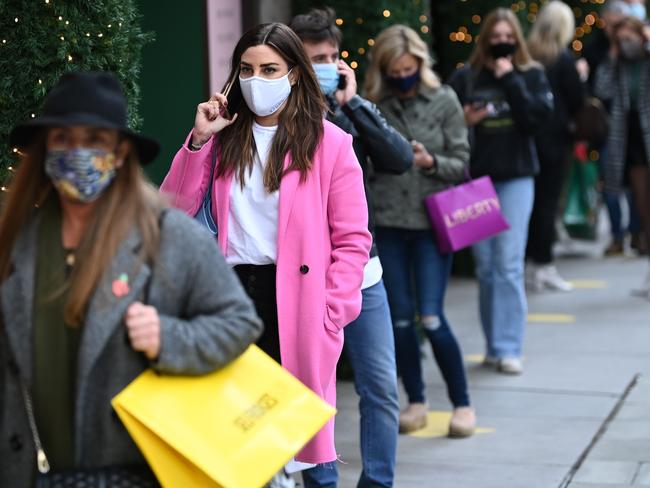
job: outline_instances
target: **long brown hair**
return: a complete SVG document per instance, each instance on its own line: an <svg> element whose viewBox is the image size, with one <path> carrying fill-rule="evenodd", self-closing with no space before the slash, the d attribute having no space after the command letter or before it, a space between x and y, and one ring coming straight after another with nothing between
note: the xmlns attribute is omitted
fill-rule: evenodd
<svg viewBox="0 0 650 488"><path fill-rule="evenodd" d="M218 177L234 173L242 185L247 171L251 169L254 161L255 145L252 130L254 115L243 100L238 80L241 58L243 54L248 48L260 45L267 45L273 48L288 64L296 81L289 96L285 107L279 115L278 130L273 140L264 174L264 185L268 192L273 192L279 189L281 179L284 174L284 159L289 153L292 162L286 171L298 170L301 174L301 182L306 179L312 164L312 160L323 134L323 119L327 106L319 85L301 41L289 27L280 23L273 23L260 25L245 33L235 48L232 58L230 77L232 87L229 97L229 111L239 113L235 123L223 129L218 138L218 146L220 160L217 172Z"/></svg>
<svg viewBox="0 0 650 488"><path fill-rule="evenodd" d="M117 169L115 179L99 200L80 244L75 254L75 263L70 279L68 298L64 314L65 322L78 327L83 324L87 307L99 282L121 243L133 228L137 229L141 236L140 256L143 262L149 262L156 258L160 236L158 218L163 205L155 190L147 181L140 166L136 152L130 149L121 168ZM11 272L11 253L20 233L34 216L35 210L55 189L44 171L45 133L35 136L34 141L23 155L9 192L0 212L0 284L4 281Z"/></svg>
<svg viewBox="0 0 650 488"><path fill-rule="evenodd" d="M612 37L618 48L620 49L620 42L617 37L620 30L627 29L632 31L636 34L642 39L645 39L644 31L646 27L644 23L640 20L634 17L629 16L625 16L618 22L613 26L612 33Z"/></svg>
<svg viewBox="0 0 650 488"><path fill-rule="evenodd" d="M478 71L484 67L489 57L490 41L490 35L495 25L502 21L507 22L511 27L515 36L517 45L517 49L513 57L513 65L520 70L525 71L533 67L540 67L540 64L534 61L529 53L519 20L511 10L506 8L497 8L488 14L484 21L480 30L479 37L475 48L469 60L469 62L473 69Z"/></svg>

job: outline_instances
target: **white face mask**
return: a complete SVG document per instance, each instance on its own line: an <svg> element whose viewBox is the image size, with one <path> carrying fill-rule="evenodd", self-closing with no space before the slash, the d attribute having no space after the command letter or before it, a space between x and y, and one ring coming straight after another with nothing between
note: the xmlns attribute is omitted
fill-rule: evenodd
<svg viewBox="0 0 650 488"><path fill-rule="evenodd" d="M289 78L290 72L280 78L271 80L255 76L247 78L239 78L242 95L249 109L258 116L262 117L270 115L274 113L282 106L289 96L292 88Z"/></svg>

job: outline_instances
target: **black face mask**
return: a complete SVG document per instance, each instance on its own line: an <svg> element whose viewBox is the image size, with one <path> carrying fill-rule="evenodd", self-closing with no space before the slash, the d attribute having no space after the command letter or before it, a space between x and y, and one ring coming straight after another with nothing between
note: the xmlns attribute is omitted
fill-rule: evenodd
<svg viewBox="0 0 650 488"><path fill-rule="evenodd" d="M491 44L489 50L490 54L493 59L496 59L514 55L517 49L517 45L513 43L501 42L503 43Z"/></svg>

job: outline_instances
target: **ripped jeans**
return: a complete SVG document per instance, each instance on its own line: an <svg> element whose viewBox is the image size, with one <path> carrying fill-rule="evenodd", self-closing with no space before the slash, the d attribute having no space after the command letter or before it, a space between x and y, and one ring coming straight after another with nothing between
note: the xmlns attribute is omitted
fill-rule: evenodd
<svg viewBox="0 0 650 488"><path fill-rule="evenodd" d="M416 309L419 314L426 336L431 345L435 359L446 383L448 395L454 408L470 405L464 362L459 345L444 314L444 298L452 264L453 254L440 254L430 230L410 230L377 226L376 232L378 248L384 272L384 281L388 296L394 329L397 365L410 403L425 403L425 386L422 375L420 344L415 325Z"/></svg>

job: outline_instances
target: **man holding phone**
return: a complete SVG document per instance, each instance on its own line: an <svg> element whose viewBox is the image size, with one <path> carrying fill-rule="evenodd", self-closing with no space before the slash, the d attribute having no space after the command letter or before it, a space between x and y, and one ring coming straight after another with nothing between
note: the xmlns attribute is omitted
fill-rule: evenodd
<svg viewBox="0 0 650 488"><path fill-rule="evenodd" d="M362 311L358 319L344 328L346 350L354 371L355 388L360 397L362 471L358 487L393 487L398 430L399 407L396 374L394 339L386 292L382 280L382 269L374 242L370 260L364 271ZM375 172L403 173L413 165L414 154L411 144L385 121L376 106L358 95L356 77L353 69L338 56L342 35L335 23L335 14L331 9L323 10L314 9L307 14L294 17L290 26L301 39L331 110L327 115L330 121L354 137L353 146L363 172L369 211L369 228L374 237L373 208L368 187L370 164ZM336 487L338 477L336 463L320 465L303 472L305 487L316 486Z"/></svg>

